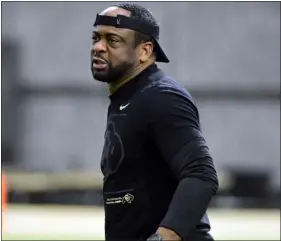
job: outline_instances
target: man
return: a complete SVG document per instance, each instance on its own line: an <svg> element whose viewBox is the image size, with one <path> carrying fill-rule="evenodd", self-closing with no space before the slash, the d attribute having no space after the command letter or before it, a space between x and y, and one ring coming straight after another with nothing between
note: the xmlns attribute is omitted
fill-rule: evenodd
<svg viewBox="0 0 281 241"><path fill-rule="evenodd" d="M206 211L212 197L218 189L217 175L205 141L200 129L198 112L195 104L188 92L175 81L163 73L154 62L170 62L159 44L159 27L150 12L145 8L133 3L122 3L110 7L98 14L94 26L91 53L93 77L97 80L108 83L110 92L110 105L108 111L104 148L102 155L101 168L104 175L103 195L105 211L105 236L107 240L212 240L209 230L210 226Z"/></svg>

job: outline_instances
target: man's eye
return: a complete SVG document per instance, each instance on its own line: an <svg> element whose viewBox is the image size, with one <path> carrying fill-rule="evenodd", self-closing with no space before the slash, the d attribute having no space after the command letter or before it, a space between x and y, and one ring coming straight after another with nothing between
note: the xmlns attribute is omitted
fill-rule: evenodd
<svg viewBox="0 0 281 241"><path fill-rule="evenodd" d="M97 36L92 36L93 43L94 42L95 42L99 41L99 37Z"/></svg>
<svg viewBox="0 0 281 241"><path fill-rule="evenodd" d="M110 43L114 43L118 42L118 40L114 38L108 38L108 42Z"/></svg>

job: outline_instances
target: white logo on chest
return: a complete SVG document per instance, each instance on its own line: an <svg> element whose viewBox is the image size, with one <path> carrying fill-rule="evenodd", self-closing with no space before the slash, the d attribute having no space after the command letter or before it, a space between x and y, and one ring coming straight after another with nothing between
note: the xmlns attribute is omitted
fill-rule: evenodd
<svg viewBox="0 0 281 241"><path fill-rule="evenodd" d="M122 104L119 109L122 110L126 108L126 107L130 105L130 103L124 105Z"/></svg>

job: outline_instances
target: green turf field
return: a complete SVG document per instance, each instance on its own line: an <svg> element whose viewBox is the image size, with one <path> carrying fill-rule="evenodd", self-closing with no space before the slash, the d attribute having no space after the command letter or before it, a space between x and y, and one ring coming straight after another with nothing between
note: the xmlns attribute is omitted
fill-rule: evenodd
<svg viewBox="0 0 281 241"><path fill-rule="evenodd" d="M6 214L6 225L2 240L100 240L104 239L104 231L103 226L104 214L102 208L85 208L71 207L49 206L10 206ZM212 233L217 240L280 240L280 210L242 210L210 209L209 214L212 225Z"/></svg>
<svg viewBox="0 0 281 241"><path fill-rule="evenodd" d="M52 235L35 235L29 234L31 235L24 234L20 235L22 234L6 234L5 236L4 234L2 240L103 240L103 237L85 236L80 235L76 236L58 235L60 236Z"/></svg>

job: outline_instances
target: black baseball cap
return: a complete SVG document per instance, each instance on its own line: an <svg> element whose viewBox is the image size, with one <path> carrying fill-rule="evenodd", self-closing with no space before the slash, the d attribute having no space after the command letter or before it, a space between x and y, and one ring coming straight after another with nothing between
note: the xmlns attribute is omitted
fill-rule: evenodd
<svg viewBox="0 0 281 241"><path fill-rule="evenodd" d="M145 22L122 15L117 15L116 17L97 14L94 26L100 25L104 25L113 26L117 28L125 28L133 30L151 37L154 40L155 44L156 62L170 63L168 62L170 62L167 56L162 48L161 48L159 40L159 26L151 25Z"/></svg>

